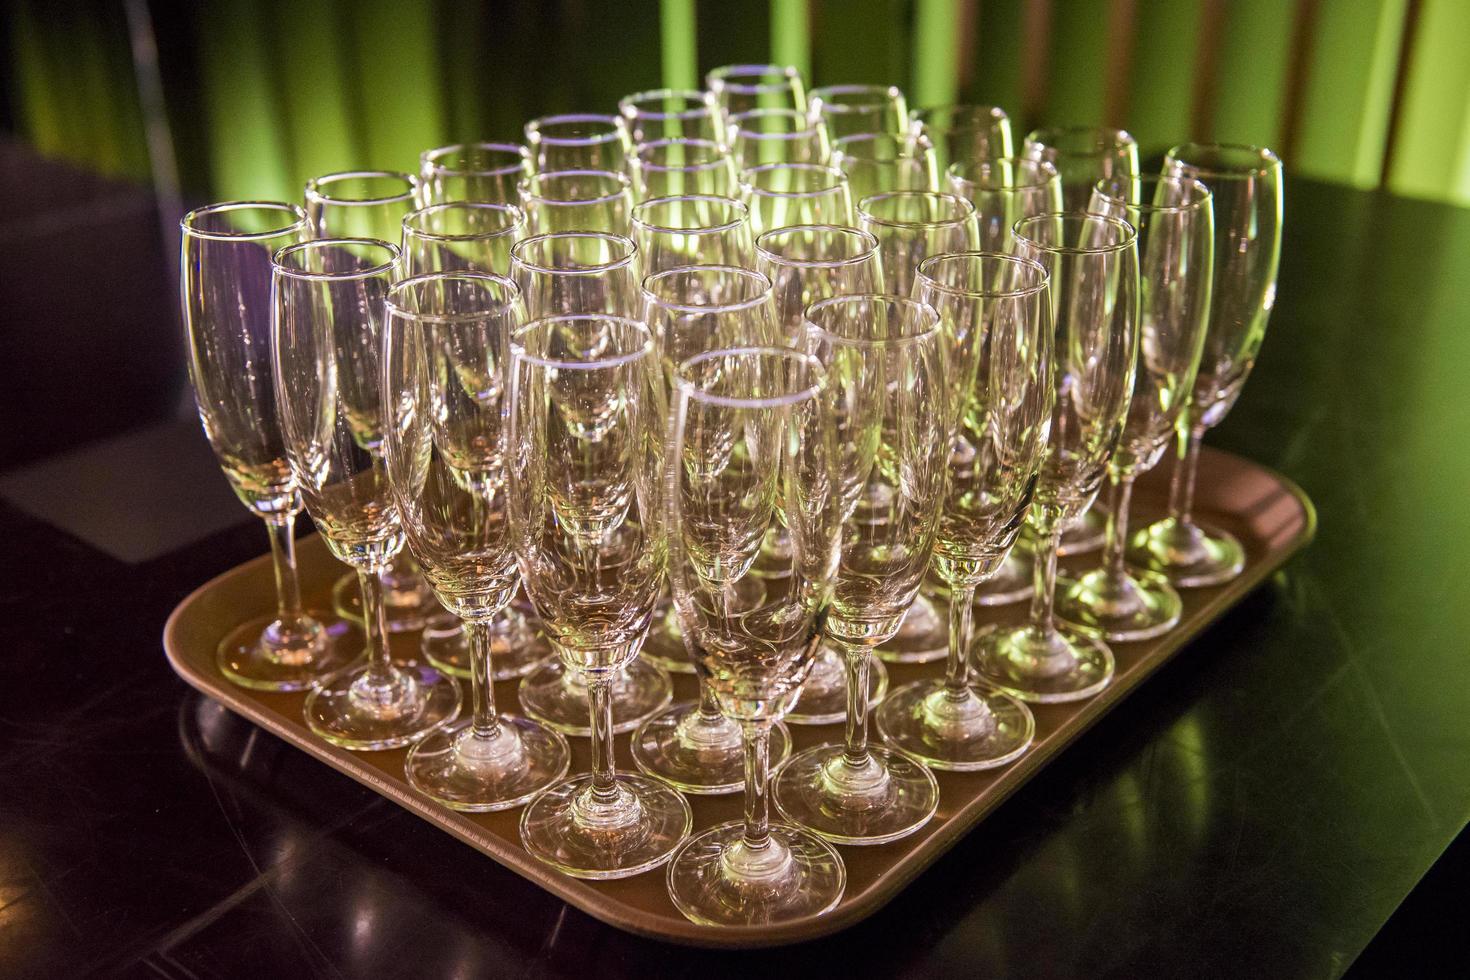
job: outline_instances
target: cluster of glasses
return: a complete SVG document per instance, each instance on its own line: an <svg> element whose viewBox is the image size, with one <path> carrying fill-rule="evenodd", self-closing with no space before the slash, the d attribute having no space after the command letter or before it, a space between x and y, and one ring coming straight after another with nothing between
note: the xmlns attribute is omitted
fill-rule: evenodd
<svg viewBox="0 0 1470 980"><path fill-rule="evenodd" d="M1256 357L1273 300L1281 221L1281 164L1260 147L1184 144L1169 151L1159 175L1142 176L1129 134L1097 128L1035 130L1015 155L1007 115L989 106L909 110L895 87L807 88L794 68L733 65L709 73L707 91L652 91L623 98L615 115L561 115L531 121L522 144L467 144L424 152L420 173L346 172L309 181L303 203L219 203L183 219L183 300L193 382L204 427L239 498L270 525L278 591L276 615L242 625L220 644L221 672L254 689L307 691L305 721L318 736L354 751L410 746L405 777L418 792L460 811L524 807L519 828L527 852L572 876L615 879L664 865L673 904L698 923L770 923L829 911L845 891L840 845L879 845L918 832L937 812L941 772L998 768L1026 753L1036 729L1028 704L1091 698L1113 677L1112 643L1158 636L1180 618L1178 589L1222 582L1242 569L1241 545L1190 513L1200 436L1229 412ZM303 504L334 555L356 570L357 595L338 594L337 615L301 608L291 526ZM1178 436L1171 514L1128 539L1130 488ZM1088 547L1084 516L1106 479L1110 487L1101 565L1074 581L1057 581L1057 556ZM688 795L741 791L745 817L693 835ZM973 630L974 608L1031 596L1026 625ZM794 754L785 723L846 723L845 739ZM945 661L944 674L889 690L881 661ZM388 632L423 628L421 658L390 657ZM568 735L590 737L592 772L569 777ZM522 716L496 711L493 681L516 677ZM696 675L699 700L671 705L670 669ZM637 774L616 770L612 734L629 730ZM347 640L342 615L363 625L366 653Z"/></svg>

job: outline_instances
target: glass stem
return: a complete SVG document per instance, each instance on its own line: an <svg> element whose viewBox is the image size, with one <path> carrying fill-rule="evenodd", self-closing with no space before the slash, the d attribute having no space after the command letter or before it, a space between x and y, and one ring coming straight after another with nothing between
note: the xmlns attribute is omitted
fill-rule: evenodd
<svg viewBox="0 0 1470 980"><path fill-rule="evenodd" d="M363 605L368 663L366 677L369 683L375 685L384 685L392 682L393 674L389 651L386 613L383 598L380 570L359 569L358 574Z"/></svg>
<svg viewBox="0 0 1470 980"><path fill-rule="evenodd" d="M1033 631L1042 635L1050 636L1056 629L1053 615L1054 603L1054 591L1057 568L1058 555L1064 522L1056 521L1052 527L1045 531L1038 530L1038 539L1033 568L1034 591L1030 608L1030 623Z"/></svg>
<svg viewBox="0 0 1470 980"><path fill-rule="evenodd" d="M1122 580L1126 575L1125 556L1129 512L1135 476L1131 473L1123 474L1114 471L1109 474L1109 511L1106 527L1103 566L1110 578L1114 580Z"/></svg>
<svg viewBox="0 0 1470 980"><path fill-rule="evenodd" d="M592 763L592 775L591 794L596 803L613 804L618 797L614 756L612 702L612 673L605 671L588 674L588 684L590 711L590 736Z"/></svg>
<svg viewBox="0 0 1470 980"><path fill-rule="evenodd" d="M745 781L744 817L745 821L744 843L750 849L764 849L769 843L768 798L770 721L750 721L743 724Z"/></svg>
<svg viewBox="0 0 1470 980"><path fill-rule="evenodd" d="M475 738L486 740L492 739L499 733L499 723L494 701L493 681L491 671L491 651L492 643L490 626L485 622L464 620L463 626L471 651L472 687L472 729Z"/></svg>
<svg viewBox="0 0 1470 980"><path fill-rule="evenodd" d="M712 689L703 677L698 677L698 684L699 702L698 713L706 719L717 720L721 715L719 705Z"/></svg>
<svg viewBox="0 0 1470 980"><path fill-rule="evenodd" d="M284 623L289 623L300 618L301 612L300 592L294 544L294 513L287 513L281 518L266 521L270 538L277 599L277 618Z"/></svg>
<svg viewBox="0 0 1470 980"><path fill-rule="evenodd" d="M1186 433L1181 433L1180 445L1181 451L1172 476L1170 499L1170 512L1177 525L1187 525L1192 523L1192 512L1198 463L1204 428L1192 425Z"/></svg>
<svg viewBox="0 0 1470 980"><path fill-rule="evenodd" d="M847 707L845 757L847 764L855 768L866 766L869 758L868 745L868 715L870 652L869 647L852 644L838 644L845 658L847 689Z"/></svg>
<svg viewBox="0 0 1470 980"><path fill-rule="evenodd" d="M952 699L959 700L965 697L968 686L968 652L971 642L973 609L974 585L950 586L949 647L946 671L946 691Z"/></svg>

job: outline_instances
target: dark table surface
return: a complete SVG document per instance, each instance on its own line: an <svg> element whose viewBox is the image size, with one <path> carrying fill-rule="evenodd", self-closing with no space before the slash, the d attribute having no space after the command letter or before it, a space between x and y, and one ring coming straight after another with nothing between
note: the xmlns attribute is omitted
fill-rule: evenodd
<svg viewBox="0 0 1470 980"><path fill-rule="evenodd" d="M1470 811L1470 457L1463 449L1470 420L1470 211L1291 181L1279 299L1261 361L1236 411L1209 441L1275 467L1303 485L1320 510L1317 542L1119 707L883 911L852 931L801 947L746 954L686 950L622 934L573 910L370 792L196 696L169 672L158 641L167 612L198 583L264 550L264 531L230 503L189 422L174 422L3 478L0 608L0 976L401 976L560 975L585 977L753 974L1117 975L1332 976L1345 972L1466 824ZM138 561L140 526L170 550ZM5 422L45 429L49 419L22 416Z"/></svg>

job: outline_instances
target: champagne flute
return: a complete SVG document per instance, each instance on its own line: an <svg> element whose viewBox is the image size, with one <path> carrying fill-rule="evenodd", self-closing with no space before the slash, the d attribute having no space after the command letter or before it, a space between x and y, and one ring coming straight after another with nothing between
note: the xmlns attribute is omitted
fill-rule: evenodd
<svg viewBox="0 0 1470 980"><path fill-rule="evenodd" d="M853 197L859 201L876 194L895 191L939 191L938 180L933 144L922 134L861 133L835 140L831 163L847 175Z"/></svg>
<svg viewBox="0 0 1470 980"><path fill-rule="evenodd" d="M1127 417L1137 362L1139 272L1135 230L1127 222L1115 217L1069 212L1023 218L1015 228L1016 249L1022 257L1036 259L1047 269L1055 340L1053 346L1054 402L1047 449L1028 518L1039 539L1029 624L1013 628L989 627L979 634L974 653L981 678L1026 701L1057 702L1085 699L1102 690L1112 678L1115 660L1105 642L1056 623L1053 610L1057 557L1062 528L1082 513L1096 495L1116 449Z"/></svg>
<svg viewBox="0 0 1470 980"><path fill-rule="evenodd" d="M269 362L270 260L275 250L308 238L307 215L297 205L269 202L219 203L189 212L181 221L181 296L188 351L188 369L203 429L233 491L250 512L263 519L269 532L276 585L276 613L252 618L230 630L216 649L216 662L222 674L236 685L263 690L299 691L346 663L345 623L319 611L302 609L294 548L294 522L302 504L280 430Z"/></svg>
<svg viewBox="0 0 1470 980"><path fill-rule="evenodd" d="M525 215L515 205L474 202L453 202L425 207L406 216L403 222L403 257L406 275L413 276L436 272L476 272L506 275L510 272L510 250L525 234ZM492 674L495 681L523 677L556 655L521 610L512 605L507 606L483 626L490 643ZM458 617L444 611L443 615L431 615L424 628L421 647L430 664L463 680L473 679L472 649Z"/></svg>
<svg viewBox="0 0 1470 980"><path fill-rule="evenodd" d="M726 138L730 154L738 168L747 169L765 164L792 163L822 164L827 162L831 149L831 140L825 128L801 110L789 108L767 108L747 111L731 116Z"/></svg>
<svg viewBox="0 0 1470 980"><path fill-rule="evenodd" d="M629 168L635 196L639 201L668 197L703 195L733 197L738 195L737 170L728 152L720 143L710 140L680 138L659 140L638 145L629 159Z"/></svg>
<svg viewBox="0 0 1470 980"><path fill-rule="evenodd" d="M1133 540L1128 557L1137 567L1162 573L1177 587L1193 588L1223 583L1241 574L1245 554L1238 541L1224 531L1193 520L1193 498L1200 443L1206 430L1222 421L1234 405L1258 355L1275 297L1281 242L1282 208L1282 165L1270 149L1236 145L1186 144L1173 148L1165 159L1165 174L1201 180L1213 196L1215 239L1212 301L1199 371L1180 424L1179 447L1171 491L1170 516L1142 530Z"/></svg>
<svg viewBox="0 0 1470 980"><path fill-rule="evenodd" d="M950 643L945 677L914 682L894 690L874 714L883 741L937 769L968 771L997 767L1018 758L1031 744L1036 723L1023 702L970 681L968 658L972 636L973 593L977 585L999 569L1020 534L1046 448L1053 399L1050 346L1052 339L1047 271L1036 261L998 253L966 252L929 257L920 267L914 297L935 307L944 328L954 448L948 458L948 483L937 536L934 567L949 589Z"/></svg>
<svg viewBox="0 0 1470 980"><path fill-rule="evenodd" d="M811 90L809 111L812 118L822 124L834 141L842 137L862 133L904 133L910 126L905 96L896 86L849 84L818 87Z"/></svg>
<svg viewBox="0 0 1470 980"><path fill-rule="evenodd" d="M472 651L472 715L427 736L413 747L405 762L406 779L418 792L458 811L483 812L518 806L566 775L570 751L561 735L528 719L496 713L491 669L493 621L507 609L519 581L505 513L505 438L502 422L503 370L510 333L524 318L519 291L508 278L477 273L451 272L416 276L396 283L387 293L383 348L382 401L386 407L383 446L387 478L407 542L442 604L461 620Z"/></svg>
<svg viewBox="0 0 1470 980"><path fill-rule="evenodd" d="M764 232L800 224L853 225L854 217L851 195L845 174L833 167L807 163L767 164L743 170L740 175L741 198L751 210L752 231L757 237Z"/></svg>
<svg viewBox="0 0 1470 980"><path fill-rule="evenodd" d="M397 748L424 738L457 716L462 698L456 680L419 662L390 660L380 577L404 542L397 509L388 486L382 453L383 415L380 397L384 303L390 286L402 269L398 247L373 239L318 239L280 249L274 257L272 357L278 408L288 456L309 513L333 554L358 570L368 650L363 661L324 678L305 699L304 715L309 728L323 739L353 751Z"/></svg>
<svg viewBox="0 0 1470 980"><path fill-rule="evenodd" d="M706 87L726 121L743 112L765 108L792 109L805 112L808 107L805 83L799 70L791 66L764 64L740 64L717 67L705 75Z"/></svg>
<svg viewBox="0 0 1470 980"><path fill-rule="evenodd" d="M658 351L666 401L674 385L678 363L709 350L745 344L776 344L778 337L769 281L762 273L731 266L701 265L669 269L644 278L645 320ZM712 794L737 792L742 786L744 761L740 726L721 714L713 692L689 652L672 611L660 610L643 653L669 669L694 669L699 687L699 701L676 703L643 723L634 733L629 746L639 769L667 780L686 792ZM778 721L771 732L770 754L777 764L790 752L790 735ZM766 585L752 575L742 582L743 602L759 605Z"/></svg>
<svg viewBox="0 0 1470 980"><path fill-rule="evenodd" d="M540 173L573 170L593 170L621 172L626 166L627 143L618 117L610 115L579 113L546 116L532 120L525 125L524 130L534 172Z"/></svg>
<svg viewBox="0 0 1470 980"><path fill-rule="evenodd" d="M530 230L535 234L574 231L626 233L632 205L631 182L624 173L598 170L543 171L524 180L520 186L521 205L526 213Z"/></svg>
<svg viewBox="0 0 1470 980"><path fill-rule="evenodd" d="M565 665L588 677L593 772L553 785L525 807L520 824L522 843L534 857L570 875L587 878L618 878L648 870L666 861L693 824L690 810L680 793L660 779L615 771L612 739L612 674L636 659L649 627L664 570L664 540L659 526L661 489L657 471L661 411L654 344L645 326L637 321L601 314L573 314L535 320L514 334L509 379L509 428L507 482L511 527L526 589Z"/></svg>
<svg viewBox="0 0 1470 980"><path fill-rule="evenodd" d="M1112 641L1137 641L1161 635L1178 623L1183 604L1165 576L1150 571L1130 573L1123 564L1133 480L1159 462L1193 389L1210 305L1214 241L1211 193L1197 179L1166 176L1099 182L1090 211L1126 219L1137 230L1140 261L1140 343L1133 393L1121 440L1109 469L1109 513L1103 562L1074 581L1060 580L1057 614L1065 623Z"/></svg>
<svg viewBox="0 0 1470 980"><path fill-rule="evenodd" d="M303 192L314 238L365 238L399 243L403 218L416 207L420 189L416 176L394 171L347 171L309 179ZM409 632L423 628L429 618L440 610L429 588L408 554L399 551L382 577L384 601L389 632ZM364 621L357 575L351 571L337 580L332 591L334 608L343 617L360 624Z"/></svg>
<svg viewBox="0 0 1470 980"><path fill-rule="evenodd" d="M684 266L703 265L748 266L752 264L752 241L748 206L732 198L703 195L655 198L633 208L632 236L642 258L643 272L648 275Z"/></svg>
<svg viewBox="0 0 1470 980"><path fill-rule="evenodd" d="M868 293L821 300L807 309L806 347L824 367L832 393L837 443L837 490L845 518L831 608L822 625L823 638L846 656L848 703L845 744L818 746L796 754L774 775L773 799L783 817L834 842L849 844L881 844L913 834L929 821L938 806L939 785L926 767L908 755L869 742L868 674L873 649L895 636L927 572L944 499L950 427L943 343L937 312L928 305L906 297Z"/></svg>
<svg viewBox="0 0 1470 980"><path fill-rule="evenodd" d="M721 138L721 115L712 95L708 92L665 88L631 94L618 101L619 117L626 144L635 149L650 142L677 139L717 140Z"/></svg>
<svg viewBox="0 0 1470 980"><path fill-rule="evenodd" d="M821 625L830 607L841 529L833 460L838 450L823 372L814 358L789 348L745 348L702 353L679 366L664 463L670 575L681 626L724 715L741 725L745 741L745 819L719 824L684 842L668 865L667 882L672 902L691 921L714 924L772 923L821 914L835 908L845 889L846 870L835 849L813 833L768 819L770 730L794 700L820 641ZM780 512L793 538L782 588L749 588L750 566Z"/></svg>
<svg viewBox="0 0 1470 980"><path fill-rule="evenodd" d="M637 245L624 235L605 232L571 232L536 235L518 242L511 248L511 275L521 290L530 317L537 318L548 315L597 312L626 315L640 311Z"/></svg>
<svg viewBox="0 0 1470 980"><path fill-rule="evenodd" d="M505 205L519 203L518 190L520 182L531 174L530 153L524 145L510 143L479 142L452 145L429 150L420 155L419 200L424 206L457 201L480 202Z"/></svg>
<svg viewBox="0 0 1470 980"><path fill-rule="evenodd" d="M985 105L952 104L918 109L912 112L913 129L929 137L935 147L938 170L942 173L955 164L969 165L989 160L1009 158L1013 155L1012 129L1008 115L1001 108Z"/></svg>

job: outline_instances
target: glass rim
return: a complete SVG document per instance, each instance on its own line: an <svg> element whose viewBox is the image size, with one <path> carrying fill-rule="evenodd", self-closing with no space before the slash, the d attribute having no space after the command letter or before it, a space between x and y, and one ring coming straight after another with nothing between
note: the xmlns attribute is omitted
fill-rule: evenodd
<svg viewBox="0 0 1470 980"><path fill-rule="evenodd" d="M1253 176L1265 177L1280 172L1283 168L1279 156L1270 148L1260 145L1240 143L1205 143L1192 141L1172 146L1166 154L1166 162L1192 171L1188 176L1222 178ZM1177 154L1185 150L1196 152L1201 151L1212 154L1227 153L1252 156L1259 162L1259 166L1226 167L1221 165L1209 166L1193 164L1179 158Z"/></svg>
<svg viewBox="0 0 1470 980"><path fill-rule="evenodd" d="M745 409L784 407L810 400L821 394L827 387L826 371L816 357L791 347L755 345L704 351L682 361L675 370L674 384L684 398L719 407ZM761 397L743 397L714 394L705 390L687 376L689 368L717 358L749 355L771 356L804 365L812 371L812 384L782 395Z"/></svg>
<svg viewBox="0 0 1470 980"><path fill-rule="evenodd" d="M1040 251L1056 254L1078 255L1089 254L1109 254L1123 251L1136 244L1137 230L1132 224L1120 218L1081 211L1064 211L1060 212L1046 212L1021 218L1014 223L1011 230L1018 240ZM1104 222L1122 230L1125 234L1121 241L1108 245L1090 247L1042 244L1022 234L1022 225L1059 220L1070 222L1079 220Z"/></svg>
<svg viewBox="0 0 1470 980"><path fill-rule="evenodd" d="M808 163L786 163L778 162L742 169L739 173L739 184L753 193L771 197L809 197L827 194L843 189L847 182L846 174L838 168L826 164ZM830 186L809 190L780 190L763 188L748 181L747 175L772 172L779 169L789 171L820 172L836 181Z"/></svg>
<svg viewBox="0 0 1470 980"><path fill-rule="evenodd" d="M612 369L634 363L653 354L654 346L651 332L642 321L619 315L607 313L586 312L543 316L526 322L512 331L510 341L511 353L513 360L522 360L546 369L591 371ZM569 360L530 354L526 349L523 338L533 331L545 329L554 324L573 321L610 321L634 328L642 337L642 342L636 350L592 360Z"/></svg>
<svg viewBox="0 0 1470 980"><path fill-rule="evenodd" d="M1043 291L1049 286L1050 276L1045 267L1038 260L1003 252L980 250L968 250L956 252L940 253L924 259L917 268L916 275L934 289L951 295L990 298L1023 298ZM1040 274L1040 281L1033 284L1012 289L976 288L952 286L937 279L926 268L932 269L946 260L961 259L996 260L1002 264L1022 267Z"/></svg>
<svg viewBox="0 0 1470 980"><path fill-rule="evenodd" d="M703 90L666 87L631 93L619 99L617 104L622 117L626 119L691 119L714 114L716 110ZM687 109L656 111L638 108L638 103L658 99L666 100L675 97L682 98L697 105Z"/></svg>
<svg viewBox="0 0 1470 980"><path fill-rule="evenodd" d="M523 197L551 206L582 206L592 204L608 203L631 191L631 181L627 175L616 171L589 169L547 171L531 175L519 182L518 190ZM568 177L566 176L599 177L610 177L618 185L617 189L596 196L571 198L567 197L553 198L533 191L537 181L555 177Z"/></svg>
<svg viewBox="0 0 1470 980"><path fill-rule="evenodd" d="M190 210L181 217L179 224L183 236L219 241L260 241L307 229L308 218L302 206L287 202L246 200L218 202ZM216 215L245 210L290 214L294 218L291 222L276 229L257 232L204 230L193 225L199 219Z"/></svg>
<svg viewBox="0 0 1470 980"><path fill-rule="evenodd" d="M718 66L705 74L705 81L709 89L716 94L723 89L746 94L755 94L790 90L790 82L795 81L804 85L804 79L798 67L790 65L764 64L751 63ZM735 81L747 78L767 78L771 80L757 82Z"/></svg>
<svg viewBox="0 0 1470 980"><path fill-rule="evenodd" d="M526 123L524 129L528 142L560 146L596 145L623 139L618 123L620 116L591 113L563 113L539 117ZM605 124L612 128L606 133L589 133L577 136L567 136L547 135L544 131L546 126L567 123L595 123Z"/></svg>
<svg viewBox="0 0 1470 980"><path fill-rule="evenodd" d="M933 114L947 112L954 113L958 110L984 110L983 114L996 122L1009 121L1010 117L1000 106L977 103L946 103L938 105L923 107L909 111L915 121L928 125ZM966 126L941 127L941 131L953 131L970 128Z"/></svg>
<svg viewBox="0 0 1470 980"><path fill-rule="evenodd" d="M729 118L730 138L732 144L736 138L743 138L747 141L754 140L795 140L816 138L821 139L825 132L820 123L801 110L778 108L762 108L734 114ZM776 132L748 129L742 124L747 120L758 116L764 118L790 118L800 123L800 128Z"/></svg>
<svg viewBox="0 0 1470 980"><path fill-rule="evenodd" d="M866 220L885 227L944 227L960 225L977 215L974 203L959 195L938 191L907 190L885 192L864 197L857 205L860 220ZM954 217L917 220L905 220L880 217L873 214L864 207L878 201L895 199L896 198L917 198L944 199L960 202L963 206L964 213Z"/></svg>
<svg viewBox="0 0 1470 980"><path fill-rule="evenodd" d="M397 245L380 239L347 237L343 238L319 238L285 246L275 252L272 258L273 271L289 278L311 281L351 281L368 279L394 270L399 263L401 251ZM366 268L340 272L315 272L285 265L282 260L300 253L316 251L330 247L339 248L344 246L363 246L387 250L390 256L388 260Z"/></svg>
<svg viewBox="0 0 1470 980"><path fill-rule="evenodd" d="M907 131L900 133L862 133L841 137L833 141L831 153L833 160L880 165L905 161L922 162L925 155L936 149L934 143L926 134L916 131ZM845 152L849 147L862 145L875 146L882 142L887 142L895 145L900 155L889 158L875 156L855 155ZM838 163L832 165L841 167Z"/></svg>
<svg viewBox="0 0 1470 980"><path fill-rule="evenodd" d="M808 93L809 101L821 104L813 107L813 114L829 109L839 112L855 112L893 104L899 101L905 101L903 92L895 85L850 83L815 87ZM831 96L859 96L872 96L875 101L863 102L837 101Z"/></svg>
<svg viewBox="0 0 1470 980"><path fill-rule="evenodd" d="M421 168L439 176L499 176L523 172L530 159L529 149L524 144L493 142L468 142L447 145L423 151L420 155ZM457 152L463 152L470 150L486 150L516 155L520 159L517 164L500 167L480 168L468 168L450 167L438 162L441 157Z"/></svg>
<svg viewBox="0 0 1470 980"><path fill-rule="evenodd" d="M664 172L693 172L717 168L726 165L729 161L721 144L716 141L700 138L677 137L650 141L640 144L634 151L630 159L633 167L648 170ZM645 151L654 147L669 147L675 145L685 146L712 150L713 157L693 163L677 165L649 160L645 155Z"/></svg>
<svg viewBox="0 0 1470 980"><path fill-rule="evenodd" d="M866 230L849 226L828 224L801 224L767 230L757 237L754 246L758 254L777 264L803 268L837 268L869 261L878 251L880 244L876 236ZM833 259L794 259L772 249L765 241L792 232L827 231L840 233L840 237L846 238L859 237L866 247L862 252L848 257Z"/></svg>
<svg viewBox="0 0 1470 980"><path fill-rule="evenodd" d="M585 275L620 269L634 262L638 253L637 245L629 237L614 233L590 231L567 231L542 233L522 239L511 246L511 261L533 272L551 275ZM554 239L595 239L627 246L626 255L604 262L572 268L557 268L530 261L525 258L526 246L538 247L545 242Z"/></svg>
<svg viewBox="0 0 1470 980"><path fill-rule="evenodd" d="M633 225L657 232L690 235L712 234L735 229L748 220L750 213L749 207L737 199L717 195L694 194L690 195L674 195L648 199L634 206L630 215L630 221ZM723 206L733 206L737 213L735 217L716 225L702 225L689 228L682 228L653 223L643 219L638 212L673 202L685 201L710 202Z"/></svg>
<svg viewBox="0 0 1470 980"><path fill-rule="evenodd" d="M979 189L990 191L1021 190L1045 187L1054 181L1060 181L1060 174L1055 164L1049 161L1032 157L1001 157L987 160L955 161L945 168L945 180L973 185ZM1038 180L1026 183L1014 183L998 186L984 184L970 176L966 176L963 171L991 167L997 164L1008 164L1016 166L1028 166L1037 170L1041 175Z"/></svg>
<svg viewBox="0 0 1470 980"><path fill-rule="evenodd" d="M836 295L809 304L803 312L803 322L807 330L829 340L836 345L861 349L876 349L908 347L939 334L942 322L936 309L925 301L893 293L871 292ZM813 318L813 312L861 303L871 304L876 301L906 309L916 310L920 315L929 318L929 323L922 330L900 336L880 339L866 339L846 337L827 328Z"/></svg>
<svg viewBox="0 0 1470 980"><path fill-rule="evenodd" d="M307 181L304 192L307 199L345 206L369 206L415 199L419 186L419 179L414 175L399 171L383 170L354 170L335 172L311 178ZM382 196L350 198L335 196L322 190L324 184L328 185L348 180L368 178L402 180L409 186L405 192Z"/></svg>
<svg viewBox="0 0 1470 980"><path fill-rule="evenodd" d="M640 287L645 299L661 308L678 312L702 314L737 312L758 307L770 299L772 288L771 280L759 271L731 265L703 264L694 264L667 269L645 276ZM716 272L730 274L729 278L755 282L758 293L748 298L715 304L693 304L669 300L662 297L649 285L691 273Z"/></svg>
<svg viewBox="0 0 1470 980"><path fill-rule="evenodd" d="M1031 130L1023 140L1023 147L1037 146L1074 156L1097 156L1122 147L1130 146L1137 147L1137 140L1125 129L1103 126L1065 125L1041 127ZM1091 149L1064 149L1057 145L1057 139L1075 137L1085 134L1095 137L1105 136L1106 140L1095 140ZM1044 134L1050 134L1051 140L1039 138Z"/></svg>
<svg viewBox="0 0 1470 980"><path fill-rule="evenodd" d="M406 278L391 285L384 302L389 314L424 323L459 323L483 318L500 314L514 307L521 297L521 291L512 279L498 274L459 270L425 273ZM493 308L462 313L442 314L429 314L414 312L395 302L396 298L429 283L450 281L452 280L492 283L498 286L508 286L511 291L509 298L500 302Z"/></svg>
<svg viewBox="0 0 1470 980"><path fill-rule="evenodd" d="M523 209L515 205L490 202L454 201L428 205L409 212L402 220L404 235L428 241L474 241L494 239L516 231L523 226L526 219ZM508 213L511 217L511 224L491 231L458 233L436 232L415 227L412 223L427 216L453 210L466 211L471 213L495 211Z"/></svg>
<svg viewBox="0 0 1470 980"><path fill-rule="evenodd" d="M1180 214L1199 210L1212 201L1212 193L1204 183L1195 177L1179 175L1137 175L1120 179L1130 182L1136 182L1139 186L1164 184L1177 185L1190 188L1191 192L1200 195L1185 203L1169 205L1158 205L1150 203L1135 203L1110 192L1108 187L1119 182L1120 178L1100 179L1093 185L1093 192L1101 196L1110 203L1142 213L1151 214Z"/></svg>

